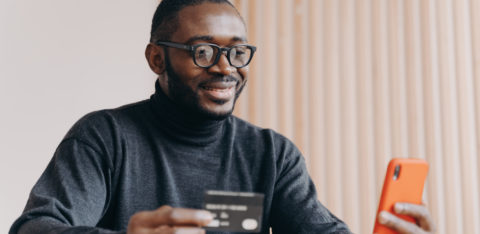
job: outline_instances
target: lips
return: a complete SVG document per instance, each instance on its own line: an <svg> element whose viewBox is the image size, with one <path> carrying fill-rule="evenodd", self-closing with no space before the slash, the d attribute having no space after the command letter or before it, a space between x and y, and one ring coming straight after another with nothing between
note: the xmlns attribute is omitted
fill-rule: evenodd
<svg viewBox="0 0 480 234"><path fill-rule="evenodd" d="M233 98L235 94L235 92L236 82L211 82L202 86L201 87L208 98L213 100L214 101L227 101Z"/></svg>

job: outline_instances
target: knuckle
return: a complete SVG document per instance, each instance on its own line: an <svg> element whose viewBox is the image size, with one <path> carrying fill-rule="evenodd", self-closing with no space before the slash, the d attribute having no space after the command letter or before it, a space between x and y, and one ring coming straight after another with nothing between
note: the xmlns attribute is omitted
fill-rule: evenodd
<svg viewBox="0 0 480 234"><path fill-rule="evenodd" d="M420 206L418 210L420 214L424 217L429 217L430 215L429 211L426 206Z"/></svg>
<svg viewBox="0 0 480 234"><path fill-rule="evenodd" d="M174 208L170 209L166 212L166 217L167 223L172 224L176 223L177 221L177 217L175 216L177 216Z"/></svg>
<svg viewBox="0 0 480 234"><path fill-rule="evenodd" d="M173 209L171 206L167 205L164 205L158 208L159 211L167 212Z"/></svg>
<svg viewBox="0 0 480 234"><path fill-rule="evenodd" d="M143 233L143 220L145 216L145 213L143 212L139 212L135 214L131 216L131 217L128 224L127 231L128 234L133 234L133 233L137 234L139 233Z"/></svg>
<svg viewBox="0 0 480 234"><path fill-rule="evenodd" d="M132 227L140 226L141 221L144 215L144 213L143 212L139 212L137 213L132 216L131 217L129 222Z"/></svg>
<svg viewBox="0 0 480 234"><path fill-rule="evenodd" d="M172 207L168 205L163 205L165 206L161 206L157 211L158 212L157 214L163 217L166 223L169 224L173 223L174 221L173 217L172 219L172 215L174 212L175 208Z"/></svg>

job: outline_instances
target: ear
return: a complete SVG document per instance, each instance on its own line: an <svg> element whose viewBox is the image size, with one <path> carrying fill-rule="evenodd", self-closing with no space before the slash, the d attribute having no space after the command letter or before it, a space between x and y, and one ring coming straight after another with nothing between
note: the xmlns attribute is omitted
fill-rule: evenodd
<svg viewBox="0 0 480 234"><path fill-rule="evenodd" d="M162 75L165 71L164 51L163 48L151 43L149 43L146 48L145 53L146 58L152 71L158 75Z"/></svg>

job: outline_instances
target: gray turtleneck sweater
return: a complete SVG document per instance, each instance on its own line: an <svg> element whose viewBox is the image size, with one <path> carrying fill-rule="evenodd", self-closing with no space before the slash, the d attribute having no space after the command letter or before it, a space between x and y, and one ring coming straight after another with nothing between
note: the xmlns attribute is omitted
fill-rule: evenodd
<svg viewBox="0 0 480 234"><path fill-rule="evenodd" d="M87 115L78 121L67 134L58 147L50 163L33 188L24 211L11 228L10 233L124 233L130 217L136 212L155 209L163 205L178 207L201 208L204 190L221 190L265 193L262 233L268 234L271 226L274 233L349 233L346 225L329 212L318 200L314 186L307 172L304 160L299 151L289 140L271 130L258 128L233 116L220 121L198 120L181 111L163 94L157 83L155 94L150 99L115 109L98 111Z"/></svg>

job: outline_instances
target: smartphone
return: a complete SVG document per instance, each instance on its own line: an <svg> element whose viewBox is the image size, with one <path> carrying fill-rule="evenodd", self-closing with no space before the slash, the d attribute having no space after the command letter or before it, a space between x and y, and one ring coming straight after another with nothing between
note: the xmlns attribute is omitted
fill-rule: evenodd
<svg viewBox="0 0 480 234"><path fill-rule="evenodd" d="M424 185L428 171L428 163L424 160L420 159L402 158L394 158L389 162L380 199L376 218L373 233L384 234L394 234L396 232L382 225L377 221L379 213L382 211L388 211L409 222L415 223L414 219L407 216L394 214L394 204L398 202L405 202L417 204L421 204Z"/></svg>

